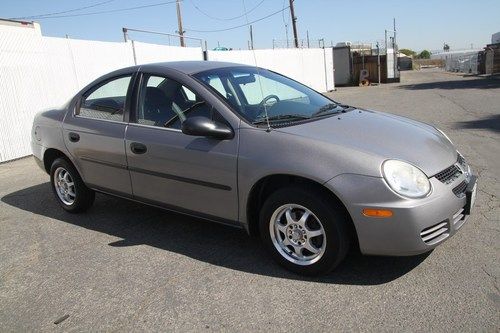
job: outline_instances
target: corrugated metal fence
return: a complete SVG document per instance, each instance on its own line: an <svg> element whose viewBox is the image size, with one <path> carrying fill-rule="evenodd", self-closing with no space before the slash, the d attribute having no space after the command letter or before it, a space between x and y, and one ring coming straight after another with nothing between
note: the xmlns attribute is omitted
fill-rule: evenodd
<svg viewBox="0 0 500 333"><path fill-rule="evenodd" d="M30 29L21 29L10 27L3 27L0 31L0 163L31 154L30 135L33 117L37 112L62 105L80 89L96 78L110 71L135 64L132 43L119 43L44 37ZM203 60L202 48L183 48L134 42L137 64L152 62L180 60Z"/></svg>
<svg viewBox="0 0 500 333"><path fill-rule="evenodd" d="M122 43L80 40L46 37L31 29L23 29L1 26L0 31L0 163L31 154L30 135L33 117L37 112L62 105L80 89L96 78L110 71L132 65L164 61L187 60L203 60L202 48L196 47L179 47L133 42ZM259 50L255 52L258 65L282 73L321 91L334 89L333 74L333 61L331 49L303 49L299 50ZM220 60L255 65L252 51L232 51L222 52L208 51L208 60Z"/></svg>

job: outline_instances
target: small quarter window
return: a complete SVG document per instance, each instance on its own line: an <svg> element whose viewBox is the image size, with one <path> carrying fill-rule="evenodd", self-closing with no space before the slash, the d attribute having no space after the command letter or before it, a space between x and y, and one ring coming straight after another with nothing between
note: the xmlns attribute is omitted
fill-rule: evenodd
<svg viewBox="0 0 500 333"><path fill-rule="evenodd" d="M123 121L123 115L125 107L125 103L128 89L131 81L131 76L127 76L114 79L89 91L84 97L81 104L78 114L83 117L106 120L119 121Z"/></svg>

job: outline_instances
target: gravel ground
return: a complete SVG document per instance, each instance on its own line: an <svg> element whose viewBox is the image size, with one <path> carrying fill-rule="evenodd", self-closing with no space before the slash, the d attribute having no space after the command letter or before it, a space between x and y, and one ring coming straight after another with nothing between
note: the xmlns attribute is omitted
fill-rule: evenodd
<svg viewBox="0 0 500 333"><path fill-rule="evenodd" d="M337 270L322 278L304 278L287 272L270 260L257 241L240 230L198 220L104 195L98 195L94 206L87 214L73 215L63 212L52 197L47 176L28 158L0 165L0 331L116 331L120 330L227 331L286 331L290 332L346 330L367 331L498 331L500 326L499 249L500 92L500 80L452 75L435 70L402 73L402 83L365 88L353 87L340 88L331 94L337 100L356 106L395 113L437 125L447 133L479 174L479 191L474 214L458 234L429 254L405 258L369 257L352 253Z"/></svg>

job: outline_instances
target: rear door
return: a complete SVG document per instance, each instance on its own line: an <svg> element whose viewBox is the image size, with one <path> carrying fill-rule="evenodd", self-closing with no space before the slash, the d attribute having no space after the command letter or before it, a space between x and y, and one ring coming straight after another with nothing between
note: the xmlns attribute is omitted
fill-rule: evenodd
<svg viewBox="0 0 500 333"><path fill-rule="evenodd" d="M133 89L134 73L128 73L109 78L102 81L90 88L82 95L73 112L65 117L63 128L63 133L66 146L76 162L84 180L89 187L124 196L131 196L132 192L129 173L127 169L127 163L124 142L125 132L127 124L124 117L129 106L130 93Z"/></svg>
<svg viewBox="0 0 500 333"><path fill-rule="evenodd" d="M187 212L191 212L211 218L233 221L238 220L237 174L237 161L238 131L231 140L218 140L210 138L185 135L180 129L182 121L193 116L204 116L224 122L225 120L206 98L188 86L162 74L144 74L141 82L137 108L126 132L126 150L134 197L169 208Z"/></svg>

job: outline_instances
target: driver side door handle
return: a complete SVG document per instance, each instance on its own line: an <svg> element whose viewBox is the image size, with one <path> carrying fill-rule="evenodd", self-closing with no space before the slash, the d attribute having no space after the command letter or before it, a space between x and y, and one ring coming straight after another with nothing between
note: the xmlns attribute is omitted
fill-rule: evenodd
<svg viewBox="0 0 500 333"><path fill-rule="evenodd" d="M146 145L143 144L138 142L132 142L130 145L130 150L131 148L132 153L137 154L143 154L147 152L147 148Z"/></svg>

